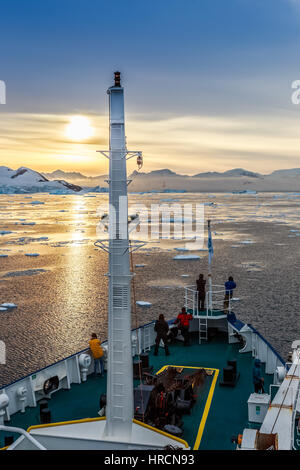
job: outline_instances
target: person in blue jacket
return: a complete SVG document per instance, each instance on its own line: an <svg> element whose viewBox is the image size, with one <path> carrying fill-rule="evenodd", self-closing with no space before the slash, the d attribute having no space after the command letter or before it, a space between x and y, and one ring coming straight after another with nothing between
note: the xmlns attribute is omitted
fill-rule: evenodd
<svg viewBox="0 0 300 470"><path fill-rule="evenodd" d="M229 276L228 281L225 282L225 289L224 308L224 312L227 313L228 313L229 307L229 301L233 296L233 291L236 287L236 283L234 281L232 276Z"/></svg>
<svg viewBox="0 0 300 470"><path fill-rule="evenodd" d="M225 282L225 295L226 295L231 299L233 295L233 291L236 287L236 283L234 281L232 276L229 276L228 281Z"/></svg>
<svg viewBox="0 0 300 470"><path fill-rule="evenodd" d="M265 393L263 385L264 383L264 378L262 377L261 366L261 362L259 359L255 359L254 363L253 372L253 381L254 385L255 393Z"/></svg>

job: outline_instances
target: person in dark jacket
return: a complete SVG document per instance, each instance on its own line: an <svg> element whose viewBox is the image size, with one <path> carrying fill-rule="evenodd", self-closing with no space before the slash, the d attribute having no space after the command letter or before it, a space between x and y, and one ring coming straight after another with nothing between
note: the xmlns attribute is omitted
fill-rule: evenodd
<svg viewBox="0 0 300 470"><path fill-rule="evenodd" d="M178 326L179 330L180 330L182 335L184 338L184 346L188 346L189 344L189 322L193 319L193 315L187 313L185 307L183 307L181 312L177 317L177 318L174 323L179 325Z"/></svg>
<svg viewBox="0 0 300 470"><path fill-rule="evenodd" d="M165 352L166 356L170 355L167 342L167 335L169 330L169 326L167 322L165 321L164 316L163 314L160 314L158 319L155 324L154 329L156 331L157 335L155 343L155 350L154 355L156 356L158 355L158 351L159 345L161 341L162 340L164 344Z"/></svg>
<svg viewBox="0 0 300 470"><path fill-rule="evenodd" d="M232 276L229 276L228 281L225 282L225 295L229 295L227 296L231 299L233 296L233 291L236 287L236 282L235 284L234 280Z"/></svg>
<svg viewBox="0 0 300 470"><path fill-rule="evenodd" d="M265 393L263 385L264 383L264 378L262 377L261 368L261 362L259 359L255 359L253 370L253 383L254 385L255 393Z"/></svg>
<svg viewBox="0 0 300 470"><path fill-rule="evenodd" d="M224 308L224 312L227 313L228 313L229 307L229 302L231 298L232 300L233 295L233 291L236 287L236 283L234 281L232 276L229 276L228 281L225 282L225 289Z"/></svg>
<svg viewBox="0 0 300 470"><path fill-rule="evenodd" d="M206 281L204 278L203 274L200 274L199 277L200 278L196 281L198 294L198 310L204 310L205 302L206 291L205 289L206 285Z"/></svg>

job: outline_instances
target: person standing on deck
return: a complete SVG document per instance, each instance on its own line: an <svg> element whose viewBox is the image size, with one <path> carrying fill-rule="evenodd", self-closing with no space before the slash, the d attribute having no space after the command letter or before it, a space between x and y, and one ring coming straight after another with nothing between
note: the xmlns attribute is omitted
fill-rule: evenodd
<svg viewBox="0 0 300 470"><path fill-rule="evenodd" d="M206 281L204 278L203 274L200 274L199 277L200 278L196 281L198 294L198 310L204 310L205 304L206 291L205 289L206 285Z"/></svg>
<svg viewBox="0 0 300 470"><path fill-rule="evenodd" d="M92 356L94 360L94 374L97 375L97 368L99 369L99 373L102 377L104 369L103 361L102 356L103 358L103 350L101 346L100 341L95 333L92 333L91 338L89 342L90 351Z"/></svg>
<svg viewBox="0 0 300 470"><path fill-rule="evenodd" d="M177 317L177 318L174 323L179 325L179 329L181 333L184 338L184 346L188 346L189 344L189 322L193 319L193 315L187 313L185 307L183 307L181 312Z"/></svg>
<svg viewBox="0 0 300 470"><path fill-rule="evenodd" d="M157 335L155 343L155 350L154 355L157 356L158 354L158 350L161 339L162 340L164 344L165 352L166 356L170 355L167 342L167 334L169 330L169 326L167 322L165 321L164 316L163 314L160 314L158 319L155 324L154 329L156 331Z"/></svg>
<svg viewBox="0 0 300 470"><path fill-rule="evenodd" d="M224 312L228 313L230 299L232 299L233 295L233 291L236 287L236 284L232 276L229 276L228 281L225 282L225 289L224 308Z"/></svg>
<svg viewBox="0 0 300 470"><path fill-rule="evenodd" d="M255 393L260 393L260 392L264 394L265 393L263 385L264 383L264 378L262 377L261 368L261 362L259 359L255 359L254 363L253 372L253 381L254 385Z"/></svg>

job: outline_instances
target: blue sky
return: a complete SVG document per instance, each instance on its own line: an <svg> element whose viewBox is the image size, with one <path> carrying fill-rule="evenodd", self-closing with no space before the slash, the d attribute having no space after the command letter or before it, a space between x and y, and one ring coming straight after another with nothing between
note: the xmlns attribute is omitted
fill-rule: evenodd
<svg viewBox="0 0 300 470"><path fill-rule="evenodd" d="M23 164L41 169L48 166L81 169L92 174L98 164L94 156L99 131L99 143L107 141L104 118L107 113L106 88L110 85L114 69L121 69L126 90L126 104L128 123L128 141L143 147L143 142L149 157L149 170L166 166L187 173L241 166L261 171L298 166L298 129L300 108L291 103L291 82L300 78L299 52L300 28L300 0L113 0L5 0L1 5L0 28L0 78L7 84L7 104L0 107L0 164L17 167L24 158ZM61 142L62 127L73 114L87 115L95 129L95 138L85 143ZM276 153L268 145L273 135L282 139L275 145ZM222 147L221 142L228 137L228 132L232 133L233 144ZM187 168L182 164L181 153L186 152L190 159ZM19 145L15 145L13 137L14 126L18 134ZM209 135L202 136L206 126L213 142L208 143ZM38 128L38 136L29 132ZM25 152L21 153L22 135ZM256 135L259 145L252 145ZM46 125L51 120L51 133ZM160 139L159 128L165 129Z"/></svg>

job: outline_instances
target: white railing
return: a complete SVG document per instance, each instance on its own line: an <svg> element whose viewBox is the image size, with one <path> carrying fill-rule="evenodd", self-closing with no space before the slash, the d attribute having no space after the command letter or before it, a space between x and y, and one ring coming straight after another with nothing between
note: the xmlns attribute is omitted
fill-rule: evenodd
<svg viewBox="0 0 300 470"><path fill-rule="evenodd" d="M15 427L11 427L2 425L0 425L0 431L8 432L13 433L17 433L22 435L26 440L30 442L34 449L41 450L45 450L47 449L43 446L33 437L26 431L20 428Z"/></svg>
<svg viewBox="0 0 300 470"><path fill-rule="evenodd" d="M46 380L57 375L59 379L59 387L53 392L63 389L70 389L72 384L80 384L84 380L84 371L79 356L88 354L88 348L53 364L45 368L37 371L12 383L0 388L0 394L5 393L9 398L9 405L5 410L4 421L10 421L11 416L16 413L29 407L36 407L39 400L44 397L43 390L43 385ZM156 335L154 329L154 321L132 330L132 356L137 355L149 350L155 343ZM92 374L94 370L93 359L85 372L86 376ZM107 340L101 344L105 352L104 363L106 369L106 354L108 345ZM25 407L20 395L21 388L25 393Z"/></svg>
<svg viewBox="0 0 300 470"><path fill-rule="evenodd" d="M221 285L216 285L212 285L212 290L210 294L207 290L205 297L205 310L207 316L214 316L215 312L220 312L220 315L225 315L231 312L231 298L225 299L225 287ZM198 307L199 303L198 295L198 291L194 285L190 285L185 287L185 307L188 311L192 311L194 316L203 316L203 312L202 314Z"/></svg>

